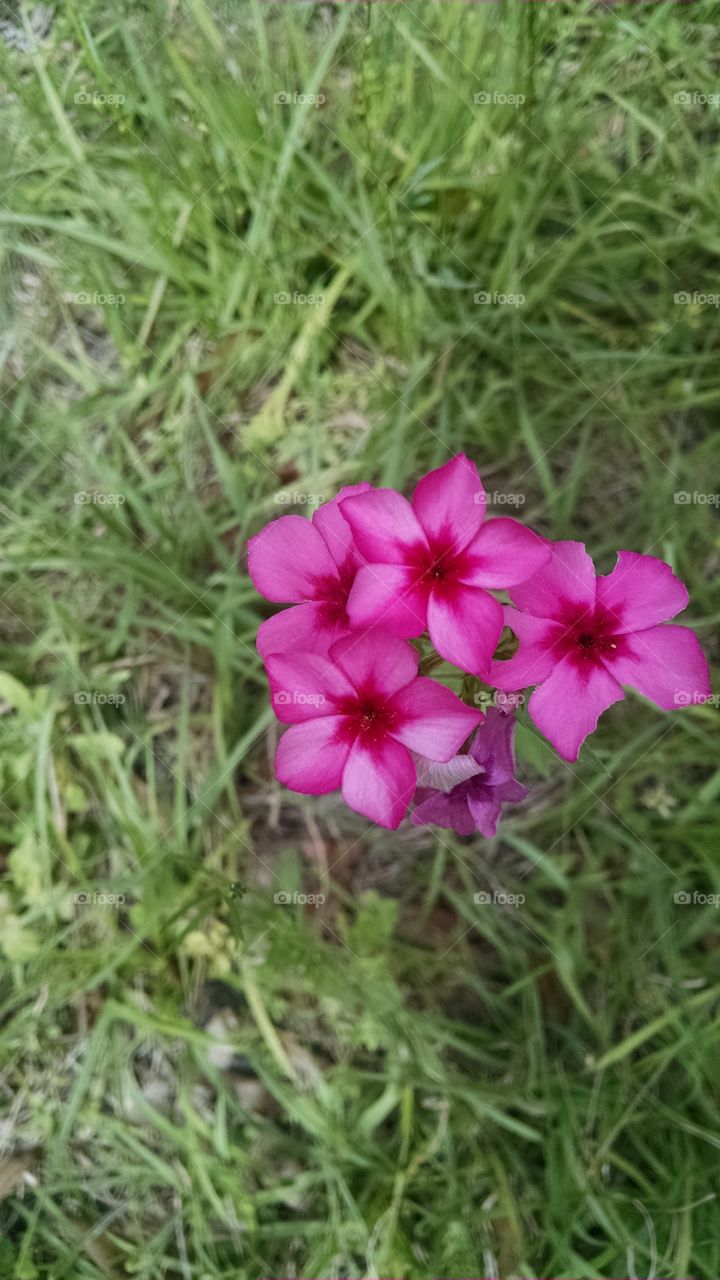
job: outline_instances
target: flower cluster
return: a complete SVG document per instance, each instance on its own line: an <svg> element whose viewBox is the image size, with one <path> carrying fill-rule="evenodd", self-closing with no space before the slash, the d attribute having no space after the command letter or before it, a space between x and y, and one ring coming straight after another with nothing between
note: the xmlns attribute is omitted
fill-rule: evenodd
<svg viewBox="0 0 720 1280"><path fill-rule="evenodd" d="M581 542L550 542L511 517L486 520L486 497L476 466L463 454L424 476L409 500L395 491L362 484L345 488L308 519L290 514L273 521L250 541L247 560L254 585L266 599L291 606L261 624L256 642L267 671L275 714L289 727L279 742L276 761L277 778L296 792L319 795L341 788L347 805L382 826L397 828L414 799L413 823L443 826L464 834L494 835L502 804L520 801L527 792L514 778L512 698L484 713L420 671L442 659L495 689L512 693L536 685L528 704L529 717L564 759L572 761L603 711L620 699L627 684L666 709L706 700L709 690L708 668L694 633L685 626L663 625L687 605L687 591L668 566L654 557L621 550L612 573L599 576ZM519 648L505 660L496 653L504 626L514 634Z"/></svg>

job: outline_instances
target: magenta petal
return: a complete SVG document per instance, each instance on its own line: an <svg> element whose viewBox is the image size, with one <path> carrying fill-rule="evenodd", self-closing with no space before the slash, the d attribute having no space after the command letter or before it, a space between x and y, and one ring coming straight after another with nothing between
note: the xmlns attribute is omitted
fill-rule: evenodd
<svg viewBox="0 0 720 1280"><path fill-rule="evenodd" d="M287 603L297 603L315 599L319 582L325 578L338 579L337 569L320 534L311 522L299 516L287 515L265 526L248 544L248 569L256 589L269 600Z"/></svg>
<svg viewBox="0 0 720 1280"><path fill-rule="evenodd" d="M366 482L356 485L343 487L337 496L314 512L311 522L319 531L338 569L346 572L359 566L361 559L356 548L351 530L340 508L340 504L344 498L367 492L372 487Z"/></svg>
<svg viewBox="0 0 720 1280"><path fill-rule="evenodd" d="M672 709L705 700L711 691L707 662L695 634L686 626L672 625L660 625L625 636L615 656L602 655L605 665L620 684L631 686L664 709Z"/></svg>
<svg viewBox="0 0 720 1280"><path fill-rule="evenodd" d="M562 636L562 628L558 623L522 613L507 606L503 611L505 624L512 630L521 643L514 657L492 661L488 675L488 683L504 691L514 691L542 682L550 675L556 660L552 646Z"/></svg>
<svg viewBox="0 0 720 1280"><path fill-rule="evenodd" d="M432 589L428 604L428 628L432 642L440 655L463 670L483 677L487 672L504 623L502 606L484 590L460 585L449 590Z"/></svg>
<svg viewBox="0 0 720 1280"><path fill-rule="evenodd" d="M271 704L278 719L285 723L297 723L313 718L328 716L336 710L339 704L354 698L354 690L344 673L327 657L310 653L286 654L273 654L267 658L266 666L271 692Z"/></svg>
<svg viewBox="0 0 720 1280"><path fill-rule="evenodd" d="M428 473L416 486L412 499L413 509L429 540L432 545L442 544L444 549L451 548L456 552L462 550L478 533L485 514L486 498L476 465L463 454L459 454L441 467Z"/></svg>
<svg viewBox="0 0 720 1280"><path fill-rule="evenodd" d="M529 715L538 728L549 740L561 756L570 761L576 760L583 741L596 728L599 717L607 708L624 697L622 690L617 682L603 666L589 663L577 663L574 658L566 657L556 667L547 680L533 693L528 705Z"/></svg>
<svg viewBox="0 0 720 1280"><path fill-rule="evenodd" d="M447 795L439 791L420 789L416 796L416 805L411 815L412 824L420 826L431 825L453 831L457 834L465 836L472 835L476 829L474 819L470 813L467 801L456 793Z"/></svg>
<svg viewBox="0 0 720 1280"><path fill-rule="evenodd" d="M399 564L373 564L362 567L357 573L348 599L347 612L353 627L377 626L393 635L407 638L419 635L426 629L429 588L427 582L418 582L416 570Z"/></svg>
<svg viewBox="0 0 720 1280"><path fill-rule="evenodd" d="M487 522L466 551L469 559L467 568L462 568L461 575L463 581L474 586L497 589L513 587L539 572L550 562L552 545L515 519L502 517Z"/></svg>
<svg viewBox="0 0 720 1280"><path fill-rule="evenodd" d="M389 737L368 746L358 739L352 746L343 772L342 793L348 806L377 824L395 830L404 817L415 789L416 777L414 764L408 750Z"/></svg>
<svg viewBox="0 0 720 1280"><path fill-rule="evenodd" d="M511 589L512 602L520 609L537 617L563 620L569 607L575 611L587 610L591 615L594 611L596 584L594 564L581 542L565 541L551 543L551 558L545 568L523 584Z"/></svg>
<svg viewBox="0 0 720 1280"><path fill-rule="evenodd" d="M349 627L332 619L323 604L305 603L283 610L261 624L257 637L257 648L264 661L272 653L298 652L303 651L325 654L333 643L349 633Z"/></svg>
<svg viewBox="0 0 720 1280"><path fill-rule="evenodd" d="M350 525L359 553L370 563L391 564L404 564L411 553L419 548L427 550L426 538L409 502L394 490L386 489L377 489L358 495L343 499L340 504L343 515Z"/></svg>
<svg viewBox="0 0 720 1280"><path fill-rule="evenodd" d="M529 793L528 789L516 780L512 779L499 784L493 788L496 796L501 802L517 804L527 797Z"/></svg>
<svg viewBox="0 0 720 1280"><path fill-rule="evenodd" d="M512 779L515 771L514 745L515 725L514 716L501 711L496 707L490 707L469 748L470 756L483 767L487 781L495 785L504 780Z"/></svg>
<svg viewBox="0 0 720 1280"><path fill-rule="evenodd" d="M415 649L406 642L385 634L357 632L331 646L330 658L344 674L358 694L376 693L387 699L416 678L419 658Z"/></svg>
<svg viewBox="0 0 720 1280"><path fill-rule="evenodd" d="M389 730L394 737L412 750L434 761L448 762L483 718L481 710L468 707L453 692L437 682L426 677L418 677L389 700L387 709L397 714L399 722Z"/></svg>
<svg viewBox="0 0 720 1280"><path fill-rule="evenodd" d="M291 726L280 739L275 758L275 770L278 780L290 789L305 794L321 795L337 789L341 786L343 772L350 748L350 742L342 737L343 717L327 716Z"/></svg>
<svg viewBox="0 0 720 1280"><path fill-rule="evenodd" d="M674 617L685 608L688 602L687 590L668 565L658 558L627 551L619 551L616 565L610 574L597 577L597 601L618 619L617 634L646 629Z"/></svg>
<svg viewBox="0 0 720 1280"><path fill-rule="evenodd" d="M501 799L496 789L489 787L478 789L478 794L469 795L467 801L468 808L476 829L486 838L491 838L496 835L497 827L501 814Z"/></svg>

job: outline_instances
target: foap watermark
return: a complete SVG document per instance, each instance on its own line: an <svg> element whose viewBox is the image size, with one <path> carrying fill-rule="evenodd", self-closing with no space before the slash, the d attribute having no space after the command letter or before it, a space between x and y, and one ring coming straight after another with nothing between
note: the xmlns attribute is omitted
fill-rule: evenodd
<svg viewBox="0 0 720 1280"><path fill-rule="evenodd" d="M518 507L524 505L526 498L524 494L494 491L485 495L474 495L475 502L486 502L498 506L513 506Z"/></svg>
<svg viewBox="0 0 720 1280"><path fill-rule="evenodd" d="M283 492L275 494L273 500L277 505L320 505L326 501L326 495L294 491L290 492Z"/></svg>
<svg viewBox="0 0 720 1280"><path fill-rule="evenodd" d="M91 492L85 491L79 491L74 494L73 501L75 505L122 506L126 500L124 494L98 491Z"/></svg>
<svg viewBox="0 0 720 1280"><path fill-rule="evenodd" d="M518 107L524 104L526 100L526 96L522 93L495 91L478 91L473 96L473 101L475 105L502 105Z"/></svg>
<svg viewBox="0 0 720 1280"><path fill-rule="evenodd" d="M318 306L322 305L325 300L325 295L321 293L311 293L307 294L297 291L290 292L286 291L281 291L273 294L273 300L275 304L284 305L297 305Z"/></svg>
<svg viewBox="0 0 720 1280"><path fill-rule="evenodd" d="M710 705L716 707L720 707L720 694L704 694L695 692L677 691L674 695L673 699L675 706L704 705Z"/></svg>
<svg viewBox="0 0 720 1280"><path fill-rule="evenodd" d="M273 896L273 900L276 905L297 905L318 907L324 904L326 900L325 895L321 894L307 894L295 891L278 891Z"/></svg>
<svg viewBox="0 0 720 1280"><path fill-rule="evenodd" d="M125 904L126 899L124 894L110 893L90 891L81 891L73 894L72 900L75 905L82 906L94 905L117 908Z"/></svg>
<svg viewBox="0 0 720 1280"><path fill-rule="evenodd" d="M294 705L323 706L326 700L325 696L321 692L303 691L294 691L278 690L273 695L273 702L277 705Z"/></svg>
<svg viewBox="0 0 720 1280"><path fill-rule="evenodd" d="M717 909L720 904L720 894L716 893L705 893L697 891L676 891L673 896L674 903L678 905L698 905L702 906L711 905Z"/></svg>
<svg viewBox="0 0 720 1280"><path fill-rule="evenodd" d="M117 307L124 305L126 299L124 294L83 291L65 293L64 300L77 305Z"/></svg>
<svg viewBox="0 0 720 1280"><path fill-rule="evenodd" d="M474 295L474 304L479 305L508 306L520 307L524 305L526 301L526 296L520 293L505 293L494 291L479 290Z"/></svg>
<svg viewBox="0 0 720 1280"><path fill-rule="evenodd" d="M675 505L689 505L693 504L720 507L720 494L716 493L705 493L696 491L692 492L686 491L676 491L673 496Z"/></svg>
<svg viewBox="0 0 720 1280"><path fill-rule="evenodd" d="M125 96L121 94L107 94L95 91L80 91L74 94L73 102L77 105L95 105L122 106L126 100Z"/></svg>
<svg viewBox="0 0 720 1280"><path fill-rule="evenodd" d="M508 714L514 713L518 709L523 706L526 700L526 695L521 692L507 692L500 690L482 690L476 692L473 696L474 705L485 708L494 706Z"/></svg>
<svg viewBox="0 0 720 1280"><path fill-rule="evenodd" d="M678 105L688 106L699 105L706 105L717 107L720 103L720 93L707 93L696 91L679 91L673 94L673 102Z"/></svg>
<svg viewBox="0 0 720 1280"><path fill-rule="evenodd" d="M494 891L485 890L479 891L474 894L473 900L476 905L490 906L509 906L517 908L525 903L526 899L525 895L521 893L507 893L503 891L493 890Z"/></svg>
<svg viewBox="0 0 720 1280"><path fill-rule="evenodd" d="M87 705L91 704L117 706L123 705L126 701L125 695L120 693L107 693L91 690L80 690L75 693L73 700L76 705Z"/></svg>
<svg viewBox="0 0 720 1280"><path fill-rule="evenodd" d="M273 100L275 104L284 105L309 105L318 108L324 104L327 99L323 93L309 94L300 92L280 91L274 94Z"/></svg>
<svg viewBox="0 0 720 1280"><path fill-rule="evenodd" d="M720 294L716 293L707 293L696 291L691 292L687 291L678 291L673 296L674 304L681 305L712 306L716 307L720 306Z"/></svg>

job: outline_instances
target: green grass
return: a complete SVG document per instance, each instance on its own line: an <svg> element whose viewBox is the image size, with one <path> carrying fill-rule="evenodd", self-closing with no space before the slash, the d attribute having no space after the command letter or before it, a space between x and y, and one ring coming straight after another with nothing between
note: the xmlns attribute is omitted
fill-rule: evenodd
<svg viewBox="0 0 720 1280"><path fill-rule="evenodd" d="M21 1280L232 1280L265 1276L520 1277L719 1276L718 1086L720 914L711 904L677 905L675 892L719 893L717 706L664 715L637 697L613 708L570 768L520 718L519 771L533 793L490 841L371 829L334 796L315 801L283 792L271 778L274 733L253 636L267 611L244 571L245 540L265 521L362 478L402 488L461 448L476 458L497 514L516 512L551 537L582 537L604 571L622 546L667 558L691 587L690 621L717 660L718 507L673 498L717 489L718 308L673 297L717 289L718 107L673 96L717 91L717 14L712 4L231 4L66 2L33 53L0 42L2 109L2 519L0 527L0 935L4 956L1 979L0 1276ZM475 905L483 888L525 895L518 907ZM323 894L322 906L278 906L274 893ZM525 295L523 306L475 303L477 292ZM74 903L79 892L124 895L121 905ZM522 94L523 104L474 103L476 94ZM315 302L275 302L277 294L315 295ZM280 93L325 99L276 103Z"/></svg>

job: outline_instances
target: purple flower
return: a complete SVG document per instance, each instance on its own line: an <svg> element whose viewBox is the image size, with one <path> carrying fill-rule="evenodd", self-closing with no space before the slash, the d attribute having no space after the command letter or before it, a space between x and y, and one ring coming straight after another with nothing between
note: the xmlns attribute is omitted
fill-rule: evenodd
<svg viewBox="0 0 720 1280"><path fill-rule="evenodd" d="M452 830L461 835L470 835L477 831L487 838L495 835L503 803L517 803L528 795L527 789L514 779L514 718L511 714L493 707L488 710L485 721L479 728L467 754L457 755L446 764L438 764L416 757L418 787L415 796L416 806L410 818L414 825L433 825Z"/></svg>

